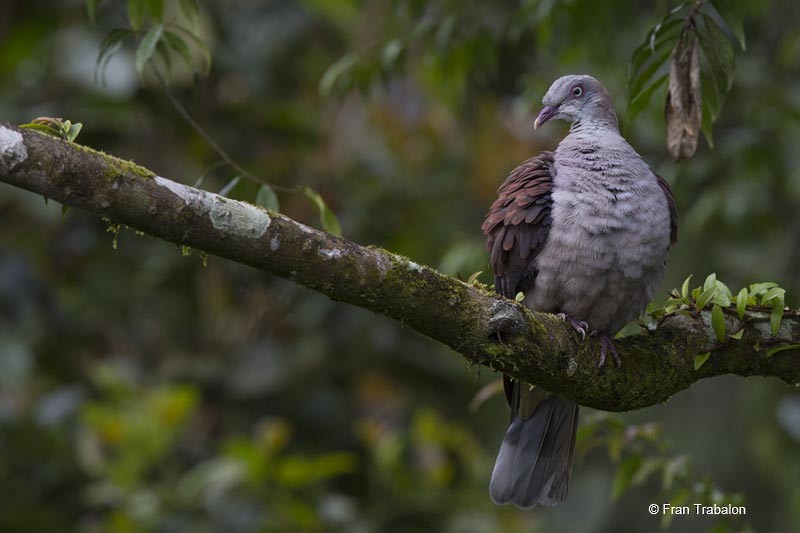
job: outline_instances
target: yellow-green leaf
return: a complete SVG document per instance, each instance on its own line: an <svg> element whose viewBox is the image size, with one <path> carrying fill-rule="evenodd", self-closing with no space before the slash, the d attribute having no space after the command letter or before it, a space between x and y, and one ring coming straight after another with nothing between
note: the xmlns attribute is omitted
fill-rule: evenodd
<svg viewBox="0 0 800 533"><path fill-rule="evenodd" d="M712 327L718 340L721 342L725 340L726 334L726 328L725 324L724 315L722 309L719 305L715 304L712 308L711 316Z"/></svg>
<svg viewBox="0 0 800 533"><path fill-rule="evenodd" d="M689 295L689 284L691 279L693 275L689 275L685 280L682 285L681 292L681 296L686 299Z"/></svg>
<svg viewBox="0 0 800 533"><path fill-rule="evenodd" d="M615 477L612 484L611 499L615 500L630 486L632 479L639 469L642 462L642 456L637 454L628 457L622 462L617 470Z"/></svg>
<svg viewBox="0 0 800 533"><path fill-rule="evenodd" d="M484 272L482 271L477 271L470 275L467 281L467 284L473 284L473 282L477 280L477 278Z"/></svg>
<svg viewBox="0 0 800 533"><path fill-rule="evenodd" d="M773 336L778 334L778 332L782 318L784 310L782 299L777 305L773 304L773 309L770 315L770 323L771 329Z"/></svg>
<svg viewBox="0 0 800 533"><path fill-rule="evenodd" d="M262 185L258 191L255 198L255 204L271 210L278 212L280 208L277 196L272 187L268 185Z"/></svg>
<svg viewBox="0 0 800 533"><path fill-rule="evenodd" d="M697 370L703 366L709 357L710 356L710 352L705 352L698 355L694 358L694 369Z"/></svg>
<svg viewBox="0 0 800 533"><path fill-rule="evenodd" d="M738 294L736 300L737 312L740 319L744 318L747 302L748 296L748 292L747 288L742 288Z"/></svg>
<svg viewBox="0 0 800 533"><path fill-rule="evenodd" d="M337 236L342 236L342 233L340 225L334 213L329 209L324 200L318 193L309 187L302 187L302 191L315 207L320 215L320 219L323 229L327 232Z"/></svg>
<svg viewBox="0 0 800 533"><path fill-rule="evenodd" d="M705 308L706 304L714 297L717 291L716 285L713 285L707 289L703 290L696 298L696 306L697 310L701 310Z"/></svg>
<svg viewBox="0 0 800 533"><path fill-rule="evenodd" d="M740 341L744 333L744 329L741 329L736 332L737 333L731 334L728 336L732 338Z"/></svg>
<svg viewBox="0 0 800 533"><path fill-rule="evenodd" d="M82 128L82 123L74 123L76 124L71 124L65 135L66 135L66 140L72 142L76 139L80 132Z"/></svg>
<svg viewBox="0 0 800 533"><path fill-rule="evenodd" d="M137 30L139 29L145 17L146 9L145 0L128 0L127 2L128 16L132 30Z"/></svg>
<svg viewBox="0 0 800 533"><path fill-rule="evenodd" d="M783 351L800 349L800 344L792 344L773 348L767 351L766 357L770 357L775 354Z"/></svg>

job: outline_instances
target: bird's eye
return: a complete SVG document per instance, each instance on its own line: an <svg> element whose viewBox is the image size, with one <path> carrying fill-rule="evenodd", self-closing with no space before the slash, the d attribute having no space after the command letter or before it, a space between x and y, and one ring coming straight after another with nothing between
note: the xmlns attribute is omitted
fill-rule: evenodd
<svg viewBox="0 0 800 533"><path fill-rule="evenodd" d="M578 86L576 86L572 88L572 93L574 97L578 97L582 96L583 92L583 91L582 87Z"/></svg>

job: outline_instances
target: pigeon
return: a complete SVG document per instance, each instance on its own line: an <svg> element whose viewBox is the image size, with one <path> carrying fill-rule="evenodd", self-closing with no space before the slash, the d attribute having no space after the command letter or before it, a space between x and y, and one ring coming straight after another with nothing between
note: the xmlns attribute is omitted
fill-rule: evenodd
<svg viewBox="0 0 800 533"><path fill-rule="evenodd" d="M613 342L614 335L644 310L664 275L667 253L677 236L677 209L668 183L654 173L620 133L611 97L598 80L588 75L567 75L554 81L543 98L543 107L534 122L535 130L553 118L571 122L569 132L554 151L541 152L515 168L499 189L482 227L495 279L495 291L510 299L523 292L523 304L533 310L557 314L585 337L587 332L601 340L598 366L602 368L609 353L619 367L620 359ZM497 457L490 483L490 496L497 505L513 504L523 509L555 505L566 500L572 467L579 407L576 403L504 376L504 387L511 410L511 420Z"/></svg>

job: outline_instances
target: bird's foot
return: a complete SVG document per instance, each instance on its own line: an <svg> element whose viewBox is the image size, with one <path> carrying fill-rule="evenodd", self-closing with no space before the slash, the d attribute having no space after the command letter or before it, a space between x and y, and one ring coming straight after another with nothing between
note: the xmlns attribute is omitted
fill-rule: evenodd
<svg viewBox="0 0 800 533"><path fill-rule="evenodd" d="M565 313L557 313L556 316L568 323L571 327L577 331L585 339L587 331L590 329L587 322L579 320Z"/></svg>
<svg viewBox="0 0 800 533"><path fill-rule="evenodd" d="M601 347L600 352L600 356L598 364L598 369L603 368L608 353L610 353L617 367L621 367L621 360L613 340L607 333L600 333L592 332L593 335L597 334L599 336Z"/></svg>

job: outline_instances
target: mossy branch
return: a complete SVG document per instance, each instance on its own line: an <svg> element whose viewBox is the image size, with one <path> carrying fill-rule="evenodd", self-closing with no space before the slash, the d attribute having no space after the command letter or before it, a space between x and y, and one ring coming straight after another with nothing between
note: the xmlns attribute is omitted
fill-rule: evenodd
<svg viewBox="0 0 800 533"><path fill-rule="evenodd" d="M700 379L725 374L774 376L793 384L800 383L800 356L796 350L785 350L768 357L766 347L788 346L800 337L800 322L795 315L786 316L777 335L773 337L767 324L753 314L741 339L718 344L706 313L697 318L677 316L666 319L656 331L617 341L624 366L596 369L599 346L595 339L584 340L554 315L532 312L518 303L444 275L380 248L362 246L308 227L282 215L165 179L142 167L93 150L31 131L0 124L0 181L103 216L159 238L217 255L288 279L339 300L391 317L462 354L468 361L487 366L595 408L616 411L636 409L661 402ZM694 368L695 355L711 350L711 357L698 370Z"/></svg>

